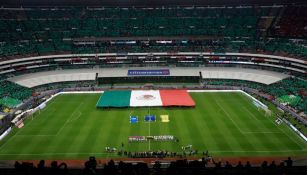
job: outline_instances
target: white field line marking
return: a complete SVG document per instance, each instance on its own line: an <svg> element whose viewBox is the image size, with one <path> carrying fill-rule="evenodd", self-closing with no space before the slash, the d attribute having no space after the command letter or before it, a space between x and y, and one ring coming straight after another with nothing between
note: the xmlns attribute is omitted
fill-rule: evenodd
<svg viewBox="0 0 307 175"><path fill-rule="evenodd" d="M21 129L17 128L15 129L18 129L16 133L11 137L3 144L1 145L0 150L1 151L6 144L7 146L7 142L8 144L13 138L17 136L17 134L21 131L22 127ZM31 124L33 120L30 120L27 125L28 128L30 124Z"/></svg>
<svg viewBox="0 0 307 175"><path fill-rule="evenodd" d="M150 143L151 140L149 138L149 148L148 148L150 152L151 148L151 144L150 146L151 142ZM150 135L150 127L151 123L150 125L151 122L149 120L148 124L149 122L149 137Z"/></svg>
<svg viewBox="0 0 307 175"><path fill-rule="evenodd" d="M297 142L297 140L290 136L282 129L277 125L277 128L285 135L296 144L303 150L307 149L305 148L307 147L302 146L301 144ZM277 124L276 123L269 119L269 121L273 123L273 124ZM287 125L286 127L289 129L290 129ZM299 136L295 134L297 138ZM299 138L301 139L300 136Z"/></svg>
<svg viewBox="0 0 307 175"><path fill-rule="evenodd" d="M151 129L150 131L151 124L151 120L147 123L149 123L149 137L151 134ZM151 148L151 142L150 138L148 144L149 142L149 148L148 148L150 152ZM148 112L149 114L147 115L150 115L150 107Z"/></svg>
<svg viewBox="0 0 307 175"><path fill-rule="evenodd" d="M244 133L244 135L247 134L283 134L283 133L276 131L277 132L271 131L244 131L243 135Z"/></svg>
<svg viewBox="0 0 307 175"><path fill-rule="evenodd" d="M79 104L77 108L75 108L75 109L70 116L63 125L58 131L56 134L56 135L60 135L59 134L69 122L71 119L71 118L75 112L79 110L80 108L84 103L85 102L83 102Z"/></svg>
<svg viewBox="0 0 307 175"><path fill-rule="evenodd" d="M262 114L260 111L265 111L262 109L259 111L259 108L254 105L253 105L251 101L255 101L250 97L248 96L244 93L242 92L240 93L244 95L242 97L240 94L240 98L246 101L248 105L254 108L257 108L258 113ZM275 122L274 125L278 126ZM249 111L247 112L250 112L247 108L245 108ZM265 119L268 119L266 116ZM265 115L261 115L262 117ZM258 120L260 121L259 118Z"/></svg>
<svg viewBox="0 0 307 175"><path fill-rule="evenodd" d="M276 127L280 130L279 131L285 135L291 140L299 146L300 148L304 150L305 149L307 149L305 147L301 146L302 145L295 140L295 139L290 136L282 129L281 129L279 125L278 125L269 118L265 118L267 119L276 126L278 126ZM249 101L247 99L242 97L244 99L247 101ZM250 101L248 104L252 105L251 104ZM289 128L288 125L287 127Z"/></svg>
<svg viewBox="0 0 307 175"><path fill-rule="evenodd" d="M16 137L16 136L20 131L20 129L18 129L18 131L14 134L16 135L14 135L8 139L5 143L1 145L0 150L1 151L5 146L6 145L15 137ZM31 119L31 121L32 121L32 120Z"/></svg>
<svg viewBox="0 0 307 175"><path fill-rule="evenodd" d="M100 95L99 99L96 104L96 109L98 105L98 104L100 101L104 92L101 92Z"/></svg>
<svg viewBox="0 0 307 175"><path fill-rule="evenodd" d="M35 136L41 137L45 137L58 136L56 135L38 135L28 134L30 135L24 134L19 134L15 136L27 137L25 136L33 137L37 137Z"/></svg>
<svg viewBox="0 0 307 175"><path fill-rule="evenodd" d="M68 122L72 122L79 119L81 117L82 113L83 112L77 111L78 112L77 117L75 117L69 120Z"/></svg>
<svg viewBox="0 0 307 175"><path fill-rule="evenodd" d="M279 125L278 125L269 118L266 119L268 120L276 126L279 130L280 131L282 131L279 133L283 133L285 135L291 140L299 146L300 148L305 149L307 149L300 145L302 144L299 143L285 132L282 128L281 130ZM244 100L249 101L247 99L242 97ZM249 102L248 104L250 104Z"/></svg>
<svg viewBox="0 0 307 175"><path fill-rule="evenodd" d="M216 103L220 108L228 117L239 131L243 134L244 132L237 126L236 122L234 122L232 118L230 116L223 108L219 103L219 102L215 100L213 100L217 102Z"/></svg>
<svg viewBox="0 0 307 175"><path fill-rule="evenodd" d="M302 149L305 150L303 149L307 149L301 145L301 144L296 141L298 140L296 140L287 134L284 130L280 128L280 126L276 124L276 123L271 120L271 118L265 118L268 120L277 127L279 131L285 135L291 140L295 143ZM286 127L290 129L287 125ZM300 137L299 137L300 139L302 138ZM295 135L297 136L296 133Z"/></svg>
<svg viewBox="0 0 307 175"><path fill-rule="evenodd" d="M254 117L258 122L259 123L263 126L262 120L261 122L252 112L250 112L246 107L242 108L245 109L252 117L253 115L253 119ZM260 133L283 133L279 131L280 132L274 131L276 132L272 131L266 131L268 132L264 131Z"/></svg>
<svg viewBox="0 0 307 175"><path fill-rule="evenodd" d="M243 135L250 134L264 133L268 134L273 133L281 133L279 132L272 132L268 131L270 132L262 131L243 131L230 116L227 111L226 112L219 103L219 102L215 100L217 105L220 107L220 108L228 117L236 127Z"/></svg>
<svg viewBox="0 0 307 175"><path fill-rule="evenodd" d="M255 119L255 120L260 121L256 116L245 107L242 108L250 114L249 116L253 116L251 117Z"/></svg>
<svg viewBox="0 0 307 175"><path fill-rule="evenodd" d="M48 109L50 105L51 106L55 101L53 98L51 101L46 103L46 107L41 110L44 111ZM54 108L54 110L55 110L55 109Z"/></svg>
<svg viewBox="0 0 307 175"><path fill-rule="evenodd" d="M30 116L26 118L33 120L36 118L40 117L42 121L45 121L49 119L52 114L56 112L56 111L55 109L51 109L46 115L42 115L41 111L39 110L32 114L31 113L31 118ZM43 110L42 112L44 112Z"/></svg>

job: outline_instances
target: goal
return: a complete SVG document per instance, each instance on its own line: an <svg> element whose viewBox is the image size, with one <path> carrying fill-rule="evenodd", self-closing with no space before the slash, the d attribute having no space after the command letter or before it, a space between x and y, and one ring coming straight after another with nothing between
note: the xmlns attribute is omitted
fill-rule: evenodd
<svg viewBox="0 0 307 175"><path fill-rule="evenodd" d="M272 116L272 111L268 109L264 109L265 113L265 116L270 117Z"/></svg>

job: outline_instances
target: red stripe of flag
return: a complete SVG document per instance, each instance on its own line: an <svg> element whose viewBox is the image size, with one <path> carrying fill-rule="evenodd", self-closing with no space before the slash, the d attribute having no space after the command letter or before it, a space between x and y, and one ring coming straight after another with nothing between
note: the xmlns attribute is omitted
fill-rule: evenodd
<svg viewBox="0 0 307 175"><path fill-rule="evenodd" d="M194 101L190 95L187 91L188 90L160 90L160 94L163 106L184 106L191 107L195 106L195 102Z"/></svg>

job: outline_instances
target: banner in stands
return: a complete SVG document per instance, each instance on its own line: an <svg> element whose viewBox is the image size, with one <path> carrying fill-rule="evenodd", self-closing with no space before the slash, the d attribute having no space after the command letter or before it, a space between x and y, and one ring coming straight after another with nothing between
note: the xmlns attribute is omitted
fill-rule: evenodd
<svg viewBox="0 0 307 175"><path fill-rule="evenodd" d="M170 70L168 69L161 69L157 70L128 70L128 76L157 76L166 75L170 75Z"/></svg>
<svg viewBox="0 0 307 175"><path fill-rule="evenodd" d="M195 103L189 94L186 90L132 90L134 91L126 90L119 91L105 91L101 96L97 103L96 107L131 107L154 106L184 106L191 107L195 106Z"/></svg>

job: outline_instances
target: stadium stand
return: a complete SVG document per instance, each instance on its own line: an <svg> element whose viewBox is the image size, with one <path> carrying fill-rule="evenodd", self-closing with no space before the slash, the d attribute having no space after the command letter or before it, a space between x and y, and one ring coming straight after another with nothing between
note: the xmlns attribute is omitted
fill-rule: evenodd
<svg viewBox="0 0 307 175"><path fill-rule="evenodd" d="M28 88L26 88L17 84L13 83L9 81L1 81L0 84L1 89L0 90L0 96L3 97L8 96L19 100L23 100L27 98L32 95L32 91Z"/></svg>
<svg viewBox="0 0 307 175"><path fill-rule="evenodd" d="M97 72L99 77L120 77L124 78L128 77L127 73L131 68L102 68L98 69L61 70L42 72L27 74L10 78L10 81L12 81L23 86L31 88L45 84L60 82L70 81L86 81L95 80ZM199 76L199 72L202 72L203 78L206 79L211 79L215 78L224 79L230 79L247 80L256 82L264 84L270 84L281 80L289 76L287 75L270 71L263 71L253 69L231 68L164 68L170 70L170 76L178 77L181 76ZM124 83L125 79L120 82ZM140 69L139 67L134 69Z"/></svg>
<svg viewBox="0 0 307 175"><path fill-rule="evenodd" d="M296 7L277 7L251 7L229 8L215 8L193 7L171 8L156 8L152 9L140 8L89 8L85 9L81 8L61 8L57 9L47 8L42 9L36 8L28 8L15 10L9 9L1 9L0 12L0 45L1 49L0 56L3 59L8 59L13 55L40 55L64 53L99 53L116 51L135 52L150 50L168 51L197 50L203 51L222 52L230 51L237 52L247 51L253 53L261 51L267 53L271 53L279 55L291 55L303 59L306 54L306 41L303 37L304 16L305 6L301 7L297 14L291 13L291 9ZM186 38L197 37L202 36L203 38L201 42L191 43L184 45L170 45L166 48L164 44L147 45L145 48L142 43L137 43L123 47L106 40L106 38L114 38L117 40L128 40L132 37L153 37L166 38L173 37ZM297 31L299 34L292 34L291 31ZM292 27L295 22L298 29ZM288 33L282 32L282 30L289 31ZM264 20L272 19L268 22ZM266 25L262 23L270 23Z"/></svg>
<svg viewBox="0 0 307 175"><path fill-rule="evenodd" d="M4 106L12 108L15 107L21 103L24 100L32 96L32 90L11 82L9 81L0 81L0 103L3 107Z"/></svg>
<svg viewBox="0 0 307 175"><path fill-rule="evenodd" d="M124 85L132 79L137 82L137 78L127 76L128 69L166 68L170 70L170 75L165 77L158 77L159 83L168 83L167 77L174 77L171 81L180 82L183 88L192 87L196 89L235 87L241 89L250 88L266 95L288 107L293 111L301 116L307 116L307 85L306 81L307 41L307 5L285 4L287 5L249 6L180 6L147 8L141 7L44 7L36 7L0 8L0 112L17 106L37 92L75 90L100 90L111 89L121 84L120 88L126 89L131 87ZM170 162L167 168L161 168L161 162L157 161L152 165L142 162L118 162L112 160L103 164L92 157L84 165L84 169L73 170L64 162L59 164L54 160L48 168L43 160L37 165L25 162L15 162L15 169L1 169L0 174L163 174L304 174L307 170L305 165L301 167L292 167L292 158L278 162L265 161L260 165L250 165L250 163L216 162L210 158L204 157L199 160L186 160L185 155L178 160ZM150 152L134 152L124 153L119 151L119 156L125 155L129 158L169 158L174 160L180 157L166 151ZM139 88L154 87L156 77L142 77ZM167 114L164 120L169 121ZM175 77L185 77L180 80ZM193 86L188 86L190 80ZM175 85L170 88L179 88Z"/></svg>
<svg viewBox="0 0 307 175"><path fill-rule="evenodd" d="M83 70L73 70L61 71L57 70L57 71L37 73L33 74L28 74L12 78L12 81L19 82L17 83L21 85L29 88L46 84L61 82L84 81L96 80L95 79L96 74L94 71L88 70L89 71Z"/></svg>
<svg viewBox="0 0 307 175"><path fill-rule="evenodd" d="M303 112L307 115L307 102L306 93L307 85L305 80L300 79L291 77L277 82L269 85L266 85L249 81L239 80L229 80L231 79L226 80L226 79L222 80L214 79L205 80L204 83L206 85L221 85L247 87L259 90L260 91L271 95L276 98L280 100L280 97L292 95L289 98L298 96L299 98L297 103L290 103L290 100L287 104L298 110L298 112Z"/></svg>
<svg viewBox="0 0 307 175"><path fill-rule="evenodd" d="M248 69L226 68L210 68L203 71L202 72L202 78L205 79L230 79L243 80L256 82L268 85L281 80L288 76L281 74L276 74L272 72L264 71L256 71L252 69Z"/></svg>
<svg viewBox="0 0 307 175"><path fill-rule="evenodd" d="M286 7L282 9L283 13L279 15L276 19L276 25L272 27L272 33L274 36L283 37L305 38L307 37L306 27L307 15L306 10L307 12L307 7L305 6L289 6L291 7Z"/></svg>

